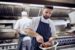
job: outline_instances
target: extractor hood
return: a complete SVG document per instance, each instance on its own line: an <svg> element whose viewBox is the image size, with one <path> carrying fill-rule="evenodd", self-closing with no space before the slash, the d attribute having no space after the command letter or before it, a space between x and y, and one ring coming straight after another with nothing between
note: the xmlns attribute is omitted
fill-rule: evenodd
<svg viewBox="0 0 75 50"><path fill-rule="evenodd" d="M74 11L70 13L69 14L70 22L71 24L75 24L75 11Z"/></svg>
<svg viewBox="0 0 75 50"><path fill-rule="evenodd" d="M47 5L58 6L62 6L71 7L75 7L75 0L0 0L0 1L11 2L23 3L34 4L38 4Z"/></svg>

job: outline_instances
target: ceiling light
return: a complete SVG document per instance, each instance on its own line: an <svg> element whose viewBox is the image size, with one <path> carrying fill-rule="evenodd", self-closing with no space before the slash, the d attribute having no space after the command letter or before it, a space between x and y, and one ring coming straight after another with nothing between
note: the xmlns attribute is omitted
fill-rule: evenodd
<svg viewBox="0 0 75 50"><path fill-rule="evenodd" d="M30 6L42 7L44 7L44 5L34 4L30 4Z"/></svg>
<svg viewBox="0 0 75 50"><path fill-rule="evenodd" d="M11 2L0 2L0 4L6 4L17 5L23 5L23 3L19 3Z"/></svg>

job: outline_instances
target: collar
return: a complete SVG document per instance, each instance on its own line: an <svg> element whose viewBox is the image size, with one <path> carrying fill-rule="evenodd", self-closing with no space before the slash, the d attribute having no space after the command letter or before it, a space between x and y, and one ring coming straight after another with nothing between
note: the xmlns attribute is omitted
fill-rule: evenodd
<svg viewBox="0 0 75 50"><path fill-rule="evenodd" d="M42 16L41 17L41 21L45 23L49 23L49 19L50 18L46 19Z"/></svg>

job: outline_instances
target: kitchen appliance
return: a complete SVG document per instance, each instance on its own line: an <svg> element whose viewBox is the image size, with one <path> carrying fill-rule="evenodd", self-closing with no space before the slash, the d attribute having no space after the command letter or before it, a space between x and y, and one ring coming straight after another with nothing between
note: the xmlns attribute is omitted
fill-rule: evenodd
<svg viewBox="0 0 75 50"><path fill-rule="evenodd" d="M17 48L17 44L19 43L6 43L4 44L0 44L0 50L16 50Z"/></svg>
<svg viewBox="0 0 75 50"><path fill-rule="evenodd" d="M75 36L68 36L68 35L67 36L66 35L65 36L58 36L58 37L56 37L55 41L59 42L58 46L57 46L57 50L62 50L66 48L66 49L72 48L72 49L75 48ZM74 47L72 48L72 47Z"/></svg>
<svg viewBox="0 0 75 50"><path fill-rule="evenodd" d="M14 33L13 26L16 21L17 20L0 20L0 50L5 50L16 49L17 47L18 39L19 35L17 35Z"/></svg>
<svg viewBox="0 0 75 50"><path fill-rule="evenodd" d="M75 11L71 11L73 12L69 13L70 22L71 24L75 24Z"/></svg>
<svg viewBox="0 0 75 50"><path fill-rule="evenodd" d="M67 23L67 25L66 29L71 29L71 24L69 23Z"/></svg>

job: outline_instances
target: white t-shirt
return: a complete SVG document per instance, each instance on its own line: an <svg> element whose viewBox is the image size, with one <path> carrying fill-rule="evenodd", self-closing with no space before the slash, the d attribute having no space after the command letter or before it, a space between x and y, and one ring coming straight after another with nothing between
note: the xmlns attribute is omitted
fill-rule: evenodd
<svg viewBox="0 0 75 50"><path fill-rule="evenodd" d="M29 28L36 32L37 29L39 24L40 18L41 17L41 21L45 23L49 23L50 28L51 26L51 31L52 35L50 36L56 36L56 32L55 25L54 25L52 20L50 19L44 19L43 16L38 17L34 17L30 23L26 25L25 29L26 28Z"/></svg>
<svg viewBox="0 0 75 50"><path fill-rule="evenodd" d="M25 26L32 20L26 17L23 17L17 21L14 28L15 29L17 30L22 34L28 35L24 32ZM27 35L24 39L23 37L23 41L27 39L30 39L29 35L27 38Z"/></svg>

